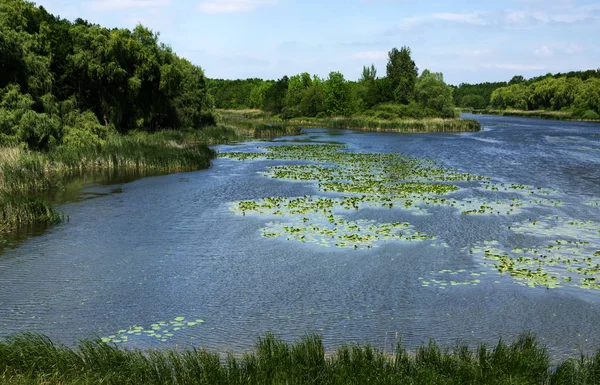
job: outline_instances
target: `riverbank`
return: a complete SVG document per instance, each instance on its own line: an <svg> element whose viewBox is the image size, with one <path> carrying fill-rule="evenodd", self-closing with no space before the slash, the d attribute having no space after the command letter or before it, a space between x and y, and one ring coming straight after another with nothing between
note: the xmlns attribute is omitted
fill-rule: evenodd
<svg viewBox="0 0 600 385"><path fill-rule="evenodd" d="M533 335L523 334L511 343L500 341L493 347L481 345L474 350L459 342L453 349L444 349L432 341L410 353L400 342L394 352L387 354L371 346L345 345L330 353L326 352L320 336L311 335L289 344L269 334L257 340L254 350L241 356L229 354L225 360L219 353L194 348L144 351L123 349L95 340L81 341L76 348L72 349L37 334L12 335L0 342L0 382L14 384L159 384L377 384L407 383L430 384L600 384L600 351L594 355L572 357L554 365L545 348L541 346Z"/></svg>
<svg viewBox="0 0 600 385"><path fill-rule="evenodd" d="M293 118L285 120L260 110L220 110L219 112L223 120L235 126L254 126L279 127L292 130L296 128L336 128L375 132L421 133L430 132L456 133L461 132L475 132L481 130L481 125L476 120L458 118L448 119L435 118L415 119L393 119L387 120L364 116L313 118Z"/></svg>
<svg viewBox="0 0 600 385"><path fill-rule="evenodd" d="M217 154L207 146L217 144L247 140L251 138L270 138L299 132L299 128L285 129L278 127L252 127L230 124L190 131L163 131L150 134L145 132L136 132L126 135L113 134L101 145L77 148L61 147L49 152L30 151L20 147L8 147L0 148L0 233L10 231L33 224L56 223L62 221L62 216L52 207L51 203L37 197L40 192L52 192L63 188L65 178L91 171L114 170L143 172L166 173L197 170L210 167L210 162Z"/></svg>
<svg viewBox="0 0 600 385"><path fill-rule="evenodd" d="M571 121L592 122L600 122L600 119L584 119L573 116L571 112L557 111L533 110L534 111L516 110L507 110L485 109L463 109L462 111L474 114L503 116L512 117L518 117L533 118L553 120Z"/></svg>

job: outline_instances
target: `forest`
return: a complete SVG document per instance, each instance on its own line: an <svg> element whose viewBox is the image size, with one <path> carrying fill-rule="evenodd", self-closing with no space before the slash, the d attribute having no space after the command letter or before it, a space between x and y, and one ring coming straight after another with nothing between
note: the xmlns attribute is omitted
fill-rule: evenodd
<svg viewBox="0 0 600 385"><path fill-rule="evenodd" d="M452 90L444 81L443 74L424 70L420 75L417 67L411 56L410 47L403 47L399 50L394 48L388 53L389 57L385 76L379 78L374 65L364 67L358 81L346 80L341 72L331 72L326 79L307 73L285 76L276 81L257 79L236 80L208 79L208 89L214 100L217 109L260 109L280 116L285 119L300 117L321 117L358 115L383 119L408 118L455 118Z"/></svg>
<svg viewBox="0 0 600 385"><path fill-rule="evenodd" d="M164 128L198 127L215 123L211 113L212 102L206 91L206 79L202 69L179 57L167 46L158 42L158 34L140 25L133 30L100 27L79 18L73 22L53 16L42 7L36 8L33 3L20 0L5 0L0 5L0 144L4 146L24 144L31 150L50 150L62 146L78 147L102 144L111 132L125 133L133 130L154 131Z"/></svg>
<svg viewBox="0 0 600 385"><path fill-rule="evenodd" d="M575 119L593 120L600 119L600 68L596 70L576 71L565 73L552 74L526 79L522 76L515 76L508 82L504 82L473 84L462 84L454 88L454 102L460 107L476 109L515 110L530 111L541 110L562 112Z"/></svg>

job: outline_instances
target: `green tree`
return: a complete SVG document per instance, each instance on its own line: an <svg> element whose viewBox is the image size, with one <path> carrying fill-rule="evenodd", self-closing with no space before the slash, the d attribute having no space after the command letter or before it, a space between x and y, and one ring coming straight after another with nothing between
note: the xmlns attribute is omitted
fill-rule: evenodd
<svg viewBox="0 0 600 385"><path fill-rule="evenodd" d="M324 104L326 113L330 115L351 115L354 111L351 85L345 81L343 74L339 72L331 72L324 84Z"/></svg>
<svg viewBox="0 0 600 385"><path fill-rule="evenodd" d="M387 77L389 80L389 84L394 96L394 101L401 103L406 104L413 100L414 100L414 90L418 75L418 69L411 57L411 51L409 47L403 46L400 50L393 48L388 54L387 73Z"/></svg>
<svg viewBox="0 0 600 385"><path fill-rule="evenodd" d="M426 68L418 79L415 88L416 101L426 108L430 108L438 112L442 117L449 118L454 117L452 92L451 88L447 86L443 79L442 73L432 73Z"/></svg>
<svg viewBox="0 0 600 385"><path fill-rule="evenodd" d="M277 114L281 113L285 105L285 97L287 93L289 78L286 76L284 76L269 87L265 94L264 104L263 109L272 113Z"/></svg>

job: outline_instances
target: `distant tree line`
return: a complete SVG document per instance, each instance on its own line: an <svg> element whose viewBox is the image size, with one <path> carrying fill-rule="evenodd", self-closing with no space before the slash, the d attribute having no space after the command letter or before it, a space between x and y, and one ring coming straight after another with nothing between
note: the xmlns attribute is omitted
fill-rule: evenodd
<svg viewBox="0 0 600 385"><path fill-rule="evenodd" d="M326 79L306 73L283 77L277 81L256 79L236 80L208 79L208 87L217 108L234 109L250 108L261 109L286 118L299 117L344 116L359 114L377 117L381 119L439 117L454 117L454 106L451 87L445 84L442 73L435 73L425 70L419 75L418 69L411 57L410 47L403 47L399 50L394 47L388 54L388 62L386 68L386 76L378 78L376 69L373 65L364 67L359 81L347 81L340 72L331 72Z"/></svg>
<svg viewBox="0 0 600 385"><path fill-rule="evenodd" d="M213 102L207 91L206 79L202 69L179 57L167 46L158 42L158 34L140 25L133 30L105 28L80 19L73 22L54 16L41 7L35 7L34 3L22 0L1 0L0 5L0 145L26 145L29 149L48 150L62 145L69 146L100 144L110 131L125 132L132 130L152 131L165 128L177 129L200 126L212 122L211 110Z"/></svg>
<svg viewBox="0 0 600 385"><path fill-rule="evenodd" d="M586 119L600 119L600 69L596 70L576 71L565 73L552 74L526 79L522 76L515 76L508 82L469 84L461 84L454 89L454 100L457 106L479 109L489 108L500 109L566 111L571 113L574 117Z"/></svg>

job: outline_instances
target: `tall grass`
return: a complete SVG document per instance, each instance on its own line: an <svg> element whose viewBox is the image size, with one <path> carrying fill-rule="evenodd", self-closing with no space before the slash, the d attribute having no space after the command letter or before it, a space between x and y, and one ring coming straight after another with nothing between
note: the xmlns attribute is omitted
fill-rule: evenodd
<svg viewBox="0 0 600 385"><path fill-rule="evenodd" d="M452 119L431 118L417 119L379 119L375 117L357 115L352 117L308 118L295 118L284 120L269 113L258 110L219 110L219 118L222 125L237 131L241 135L260 137L257 132L271 132L276 135L291 135L299 133L299 127L338 128L343 128L367 131L412 133L429 132L472 132L481 130L480 124L474 120L456 118Z"/></svg>
<svg viewBox="0 0 600 385"><path fill-rule="evenodd" d="M37 223L55 223L62 217L52 208L51 204L33 196L38 192L58 190L63 187L65 179L78 173L103 170L124 170L168 172L192 170L210 167L210 160L217 154L205 144L210 140L225 142L236 135L232 131L221 129L208 129L191 132L166 131L153 134L141 133L133 133L129 135L112 135L101 145L74 148L62 146L53 151L45 153L26 150L22 147L0 148L0 232L13 230L19 227Z"/></svg>
<svg viewBox="0 0 600 385"><path fill-rule="evenodd" d="M335 118L311 119L293 119L288 123L302 126L311 127L338 128L345 128L365 131L386 132L416 133L429 132L444 132L448 133L465 132L473 132L478 131L482 128L477 121L468 119L443 119L439 118L417 119L405 119L383 120L367 117L333 117Z"/></svg>
<svg viewBox="0 0 600 385"><path fill-rule="evenodd" d="M5 383L72 384L237 384L527 384L600 384L600 354L569 359L553 367L546 349L538 345L534 335L523 334L510 344L501 341L492 348L482 345L473 351L464 344L458 344L454 349L441 349L433 341L410 353L399 343L394 355L388 355L370 346L346 345L329 354L325 352L321 339L318 335L307 336L290 345L269 334L257 341L254 350L240 356L229 355L225 359L216 353L198 349L141 351L120 349L97 340L83 340L73 349L55 343L46 337L35 334L12 335L0 342L0 381Z"/></svg>

